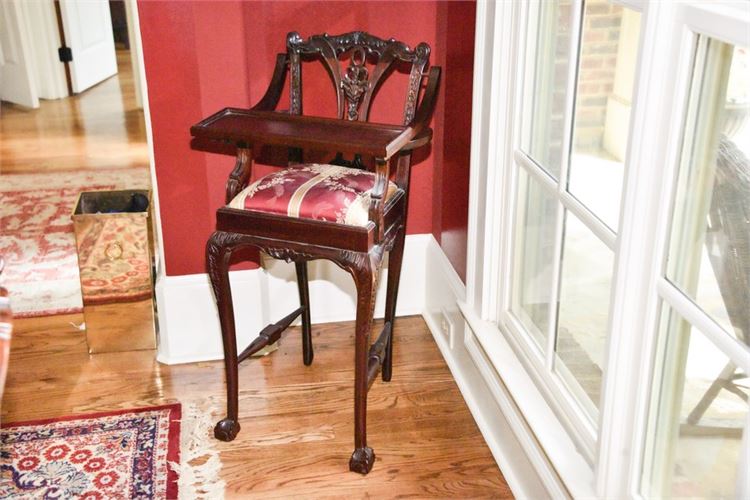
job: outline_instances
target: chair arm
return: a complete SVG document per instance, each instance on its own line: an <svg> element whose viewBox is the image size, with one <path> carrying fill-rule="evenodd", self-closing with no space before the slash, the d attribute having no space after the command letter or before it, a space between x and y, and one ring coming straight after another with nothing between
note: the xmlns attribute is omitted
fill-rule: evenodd
<svg viewBox="0 0 750 500"><path fill-rule="evenodd" d="M264 111L274 111L282 94L288 68L288 58L286 53L278 53L273 75L268 87L264 95L258 103L250 109Z"/></svg>
<svg viewBox="0 0 750 500"><path fill-rule="evenodd" d="M430 143L432 139L433 133L432 129L428 127L429 128L423 128L419 134L414 137L400 149L400 152L406 152L415 150L421 147Z"/></svg>
<svg viewBox="0 0 750 500"><path fill-rule="evenodd" d="M432 133L429 125L437 100L441 71L440 66L432 66L428 74L428 81L424 95L414 118L403 132L394 142L400 145L399 152L410 151L427 144L431 141ZM381 242L384 234L384 208L385 202L384 198L388 185L390 172L389 161L383 158L376 158L375 182L370 195L371 200L369 210L368 217L376 226L376 241ZM402 178L405 174L402 170L402 162L400 161L397 177Z"/></svg>
<svg viewBox="0 0 750 500"><path fill-rule="evenodd" d="M244 189L247 185L251 176L252 164L252 150L246 147L237 147L237 160L234 168L227 179L225 198L227 204ZM258 103L250 109L264 111L273 111L277 105L282 93L288 67L287 62L287 54L281 53L277 55L273 76L264 95Z"/></svg>

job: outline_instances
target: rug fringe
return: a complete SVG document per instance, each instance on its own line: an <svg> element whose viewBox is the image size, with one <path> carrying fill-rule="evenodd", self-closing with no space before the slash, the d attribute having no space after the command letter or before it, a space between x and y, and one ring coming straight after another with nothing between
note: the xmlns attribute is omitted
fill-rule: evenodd
<svg viewBox="0 0 750 500"><path fill-rule="evenodd" d="M183 405L183 414L181 422L180 453L180 464L169 462L170 468L178 474L178 499L207 499L224 498L225 481L220 478L220 473L222 466L218 451L214 448L210 436L210 431L213 427L209 412L200 411L197 404Z"/></svg>

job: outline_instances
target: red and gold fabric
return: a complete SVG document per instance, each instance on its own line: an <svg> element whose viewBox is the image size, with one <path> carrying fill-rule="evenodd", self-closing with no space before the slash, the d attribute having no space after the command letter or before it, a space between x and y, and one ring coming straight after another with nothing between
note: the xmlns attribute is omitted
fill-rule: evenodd
<svg viewBox="0 0 750 500"><path fill-rule="evenodd" d="M283 170L267 175L253 183L238 194L229 204L231 208L251 210L293 217L318 220L363 227L367 224L370 201L370 194L375 182L375 175L371 172L340 166L324 164L306 164ZM385 197L390 199L399 188L390 180Z"/></svg>

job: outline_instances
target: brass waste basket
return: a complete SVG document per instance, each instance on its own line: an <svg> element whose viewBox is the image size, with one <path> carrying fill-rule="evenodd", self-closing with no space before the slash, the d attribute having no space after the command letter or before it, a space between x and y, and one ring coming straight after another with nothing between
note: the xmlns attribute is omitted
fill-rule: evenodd
<svg viewBox="0 0 750 500"><path fill-rule="evenodd" d="M152 349L156 347L152 277L152 263L149 228L150 190L123 190L111 191L81 192L72 215L76 240L87 342L90 353Z"/></svg>

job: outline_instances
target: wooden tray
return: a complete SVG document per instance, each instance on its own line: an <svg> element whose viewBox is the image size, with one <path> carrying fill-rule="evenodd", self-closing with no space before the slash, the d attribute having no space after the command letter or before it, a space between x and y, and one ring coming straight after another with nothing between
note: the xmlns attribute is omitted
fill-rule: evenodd
<svg viewBox="0 0 750 500"><path fill-rule="evenodd" d="M381 124L310 116L292 115L286 113L225 108L191 127L191 134L195 139L221 141L232 143L236 146L250 146L254 144L266 144L363 154L388 159L410 142L411 129L405 126Z"/></svg>

